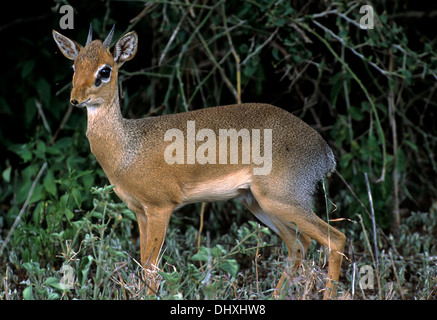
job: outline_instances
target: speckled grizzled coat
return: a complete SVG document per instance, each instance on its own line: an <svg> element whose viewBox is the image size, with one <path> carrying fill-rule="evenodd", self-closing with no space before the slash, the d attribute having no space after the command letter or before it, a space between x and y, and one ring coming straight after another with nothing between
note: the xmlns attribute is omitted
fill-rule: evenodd
<svg viewBox="0 0 437 320"><path fill-rule="evenodd" d="M343 234L316 216L311 209L313 192L317 183L335 169L335 161L332 151L319 134L298 118L279 108L264 104L241 104L202 109L197 111L132 120L123 118L120 109L118 91L118 70L123 63L133 58L137 50L138 35L134 32L129 32L116 43L113 52L109 51L113 30L105 41L93 40L91 29L85 48L53 30L53 36L59 48L66 57L74 61L73 88L71 94L71 104L87 108L88 120L87 134L92 152L115 188L117 194L137 216L141 240L141 260L146 270L155 269L172 210L185 204L195 202L207 202L237 198L260 220L280 236L286 244L295 263L292 271L297 269L310 243L311 238L330 249L328 276L324 298L330 298L334 293L339 276L345 239ZM188 123L195 124L195 129L210 134L197 139L192 147L199 148L207 137L219 137L222 129L234 129L238 132L253 132L257 129L264 133L256 137L252 133L252 152L249 163L242 161L242 146L238 151L238 161L224 164L219 161L219 154L224 151L216 142L216 151L209 148L208 152L216 152L216 161L201 164L188 157L188 137L181 149L186 160L182 163L169 163L164 156L169 145L177 143L164 138L168 130L178 130L186 136ZM260 166L253 157L254 146L265 152L271 150L271 168L264 174L254 174L254 169ZM149 270L150 294L156 290L158 282ZM285 270L274 292L277 297L287 276ZM265 140L267 132L271 132L270 140ZM232 151L229 144L226 151L228 156ZM267 141L271 149L265 149Z"/></svg>

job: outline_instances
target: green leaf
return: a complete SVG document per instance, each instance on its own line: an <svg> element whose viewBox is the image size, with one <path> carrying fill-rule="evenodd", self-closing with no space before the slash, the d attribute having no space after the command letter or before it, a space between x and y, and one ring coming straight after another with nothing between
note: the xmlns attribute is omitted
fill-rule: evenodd
<svg viewBox="0 0 437 320"><path fill-rule="evenodd" d="M33 144L34 143L30 142L26 144L18 144L12 145L9 147L9 151L10 150L18 155L22 158L25 163L31 160L32 158L32 154L30 150L32 147L33 149Z"/></svg>
<svg viewBox="0 0 437 320"><path fill-rule="evenodd" d="M44 285L50 286L54 288L62 291L63 290L64 290L59 281L60 280L54 277L49 277L44 281Z"/></svg>
<svg viewBox="0 0 437 320"><path fill-rule="evenodd" d="M191 257L191 260L196 261L201 261L208 262L210 257L209 250L208 248L203 247L199 248L199 250L200 251Z"/></svg>
<svg viewBox="0 0 437 320"><path fill-rule="evenodd" d="M26 100L25 106L25 110L24 115L26 129L28 127L31 127L34 122L37 115L37 109L36 105L35 100L34 98L30 98Z"/></svg>
<svg viewBox="0 0 437 320"><path fill-rule="evenodd" d="M51 93L51 86L44 78L40 78L37 82L36 84L36 88L43 106L43 107L48 108L50 107ZM35 110L36 110L36 106L34 105Z"/></svg>
<svg viewBox="0 0 437 320"><path fill-rule="evenodd" d="M92 217L100 219L103 219L104 217L102 213L97 211L93 211L91 214Z"/></svg>
<svg viewBox="0 0 437 320"><path fill-rule="evenodd" d="M0 97L0 112L4 114L2 115L13 115L13 114L9 105L6 99L2 97Z"/></svg>
<svg viewBox="0 0 437 320"><path fill-rule="evenodd" d="M68 220L72 220L74 218L74 214L70 209L66 208L65 210L65 214Z"/></svg>
<svg viewBox="0 0 437 320"><path fill-rule="evenodd" d="M3 171L2 176L5 182L8 183L10 182L11 173L12 167L9 167L7 168Z"/></svg>
<svg viewBox="0 0 437 320"><path fill-rule="evenodd" d="M38 278L44 270L45 272L45 269L40 269L39 263L37 262L25 262L27 263L23 263L23 268L27 270L30 273L35 273Z"/></svg>
<svg viewBox="0 0 437 320"><path fill-rule="evenodd" d="M237 277L239 269L239 265L237 261L234 259L228 259L219 264L219 268L226 272L227 272L233 276L235 278Z"/></svg>
<svg viewBox="0 0 437 320"><path fill-rule="evenodd" d="M49 292L47 298L49 300L59 300L61 296L60 295L59 293L55 292Z"/></svg>
<svg viewBox="0 0 437 320"><path fill-rule="evenodd" d="M57 189L54 176L52 171L48 169L47 173L44 178L43 183L44 187L52 196L56 196L57 192Z"/></svg>
<svg viewBox="0 0 437 320"><path fill-rule="evenodd" d="M35 188L31 197L29 203L34 203L39 201L43 199L44 197L43 186L39 184L35 187Z"/></svg>
<svg viewBox="0 0 437 320"><path fill-rule="evenodd" d="M176 272L168 273L162 271L158 271L159 274L168 282L172 284L175 284L179 282L182 275Z"/></svg>
<svg viewBox="0 0 437 320"><path fill-rule="evenodd" d="M360 121L363 119L363 113L361 109L353 106L351 106L349 110L349 112L353 120Z"/></svg>
<svg viewBox="0 0 437 320"><path fill-rule="evenodd" d="M258 69L259 63L258 59L254 58L250 59L246 64L243 69L244 74L248 77L250 77L255 74L255 73Z"/></svg>
<svg viewBox="0 0 437 320"><path fill-rule="evenodd" d="M272 50L272 56L273 56L275 60L279 61L280 59L279 55L279 51L278 48L274 47Z"/></svg>
<svg viewBox="0 0 437 320"><path fill-rule="evenodd" d="M122 210L123 217L124 216L133 221L137 221L136 218L135 214L130 210L129 209L126 209Z"/></svg>
<svg viewBox="0 0 437 320"><path fill-rule="evenodd" d="M341 158L340 163L339 163L341 168L346 168L348 167L350 162L352 161L354 156L352 154L348 153L346 154L344 154Z"/></svg>
<svg viewBox="0 0 437 320"><path fill-rule="evenodd" d="M72 138L70 137L63 137L56 141L56 142L53 147L54 147L55 150L61 150L68 149L72 144Z"/></svg>
<svg viewBox="0 0 437 320"><path fill-rule="evenodd" d="M417 145L411 141L407 140L404 140L405 145L406 144L412 149L417 152L419 149Z"/></svg>
<svg viewBox="0 0 437 320"><path fill-rule="evenodd" d="M35 60L28 60L24 62L23 63L21 75L22 79L28 78L27 77L32 71L35 65Z"/></svg>
<svg viewBox="0 0 437 320"><path fill-rule="evenodd" d="M33 211L32 220L37 226L40 222L40 218L44 211L44 207L45 203L44 201L41 201L37 203L34 210Z"/></svg>
<svg viewBox="0 0 437 320"><path fill-rule="evenodd" d="M82 198L81 194L79 190L75 188L74 187L71 191L73 198L76 204L79 208L81 208L82 202Z"/></svg>
<svg viewBox="0 0 437 320"><path fill-rule="evenodd" d="M36 143L36 150L34 152L37 157L44 160L47 158L45 156L46 152L46 145L43 141L39 140Z"/></svg>
<svg viewBox="0 0 437 320"><path fill-rule="evenodd" d="M33 291L32 286L28 286L23 292L23 299L26 300L35 300L35 297L33 295Z"/></svg>
<svg viewBox="0 0 437 320"><path fill-rule="evenodd" d="M78 274L78 283L82 286L85 284L90 267L93 261L93 257L91 255L87 255L89 256L84 257L81 261Z"/></svg>
<svg viewBox="0 0 437 320"><path fill-rule="evenodd" d="M92 187L94 183L94 180L93 171L91 170L87 171L84 171L85 174L81 177L84 190L88 190Z"/></svg>

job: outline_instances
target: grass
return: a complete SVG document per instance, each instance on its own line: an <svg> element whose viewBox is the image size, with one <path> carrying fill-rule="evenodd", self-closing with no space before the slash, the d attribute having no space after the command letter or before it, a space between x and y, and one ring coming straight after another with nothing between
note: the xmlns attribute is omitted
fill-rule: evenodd
<svg viewBox="0 0 437 320"><path fill-rule="evenodd" d="M240 224L232 222L226 234L210 235L214 230L213 224L209 224L201 238L201 246L197 247L198 231L196 222L198 206L188 207L184 213L176 213L170 225L160 263L160 269L154 274L162 280L156 296L146 296L147 283L142 280L143 270L136 259L139 255L135 233L136 223L132 214L123 204L116 203L111 199L112 187L93 188L95 197L94 208L84 214L80 220L73 222L76 231L70 241L59 244L60 249L55 260L43 265L36 261L24 262L17 260L17 251L8 251L9 256L1 261L0 300L29 299L181 299L187 300L212 299L271 299L273 286L279 281L284 267L288 262L283 259L288 254L280 238L253 220ZM369 233L359 221L347 221L344 227L348 240L336 299L436 299L437 260L435 242L435 235L437 224L437 205L427 213L416 213L407 218L397 235L391 235L386 239L378 235L378 267L374 267L375 255L365 235ZM313 242L302 266L283 288L280 299L322 299L327 267L325 250ZM220 203L211 207L210 220L220 211L241 209L236 205Z"/></svg>
<svg viewBox="0 0 437 320"><path fill-rule="evenodd" d="M194 108L253 100L273 103L297 115L320 131L333 148L343 180L331 185L337 208L329 208L323 217L346 234L347 239L337 299L436 299L437 255L437 212L435 180L437 169L434 156L436 147L435 106L436 54L430 31L404 15L408 8L398 4L374 3L376 23L374 31L363 31L358 24L360 6L369 3L362 1L313 2L309 5L291 1L218 1L212 7L183 2L150 1L149 6L134 2L118 10L119 1L106 0L90 11L88 2L74 4L83 21L92 22L101 38L112 23L139 31L144 46L120 74L124 99L123 113L130 118L140 117L150 105L150 114L173 113ZM10 70L5 68L7 82L1 95L2 149L11 151L1 162L0 206L0 299L270 299L273 288L281 276L287 251L279 238L263 227L243 216L244 209L234 203L214 204L208 211L199 245L199 206L186 207L173 215L158 271L154 274L162 279L156 296L147 298L139 258L138 235L135 216L112 195L111 187L89 189L105 182L104 174L84 143L85 119L65 106L71 76L52 54L53 42L48 32L41 38L24 24L15 23L15 31L27 40L13 46L34 54L25 57L9 52ZM313 242L302 267L283 289L282 299L318 299L322 298L327 268L325 251ZM47 7L49 25L58 26L59 14ZM76 33L78 42L85 39L87 29ZM362 172L368 172L371 184L365 183ZM124 21L127 16L135 17L127 27ZM19 91L8 85L20 83ZM396 232L389 235L390 223ZM420 21L429 21L425 13Z"/></svg>

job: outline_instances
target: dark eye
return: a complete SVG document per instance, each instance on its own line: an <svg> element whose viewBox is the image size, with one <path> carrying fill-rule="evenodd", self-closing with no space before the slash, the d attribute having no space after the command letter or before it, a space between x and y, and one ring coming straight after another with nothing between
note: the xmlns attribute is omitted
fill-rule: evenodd
<svg viewBox="0 0 437 320"><path fill-rule="evenodd" d="M111 74L112 69L110 67L106 66L99 70L96 76L95 82L95 86L98 87L103 83L101 82L109 82L109 81Z"/></svg>
<svg viewBox="0 0 437 320"><path fill-rule="evenodd" d="M108 67L106 67L101 70L100 69L99 76L99 77L103 79L104 80L108 79L109 78L111 73L111 69Z"/></svg>

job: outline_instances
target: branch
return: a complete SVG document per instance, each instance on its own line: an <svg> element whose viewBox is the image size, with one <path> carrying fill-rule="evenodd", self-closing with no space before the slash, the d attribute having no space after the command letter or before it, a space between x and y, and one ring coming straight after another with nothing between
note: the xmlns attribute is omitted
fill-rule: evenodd
<svg viewBox="0 0 437 320"><path fill-rule="evenodd" d="M3 243L1 248L0 249L0 256L2 255L4 250L20 221L22 216L26 210L33 194L35 188L43 173L47 167L47 162L44 162L44 163L40 169L30 189L27 197L12 227L9 232L7 237Z"/></svg>

